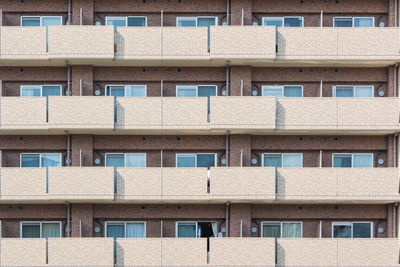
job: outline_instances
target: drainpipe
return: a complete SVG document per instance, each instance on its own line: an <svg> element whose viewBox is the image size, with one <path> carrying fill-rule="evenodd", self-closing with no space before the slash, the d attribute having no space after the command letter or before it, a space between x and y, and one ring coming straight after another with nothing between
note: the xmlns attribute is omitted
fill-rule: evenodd
<svg viewBox="0 0 400 267"><path fill-rule="evenodd" d="M229 237L229 225L230 221L229 216L229 210L230 204L229 200L226 204L226 221L225 225L226 229L226 237Z"/></svg>
<svg viewBox="0 0 400 267"><path fill-rule="evenodd" d="M231 132L227 131L226 134L226 153L225 151L226 157L225 156L226 160L226 167L229 167L229 157L230 159L229 154L229 133Z"/></svg>
<svg viewBox="0 0 400 267"><path fill-rule="evenodd" d="M230 66L230 62L229 59L226 63L226 96L229 96L230 94L230 68L229 64Z"/></svg>
<svg viewBox="0 0 400 267"><path fill-rule="evenodd" d="M66 204L67 208L67 227L66 231L67 233L67 237L70 237L70 231L71 233L70 224L70 204L67 200Z"/></svg>
<svg viewBox="0 0 400 267"><path fill-rule="evenodd" d="M70 136L68 132L69 131L65 131L67 138L67 164L65 165L69 166L71 165L70 162Z"/></svg>
<svg viewBox="0 0 400 267"><path fill-rule="evenodd" d="M323 27L323 10L321 10L320 15L320 27Z"/></svg>
<svg viewBox="0 0 400 267"><path fill-rule="evenodd" d="M398 133L395 133L393 142L394 149L393 150L393 167L396 167L397 165L397 139Z"/></svg>
<svg viewBox="0 0 400 267"><path fill-rule="evenodd" d="M72 24L71 21L71 0L69 0L68 3L68 14L67 25L71 25Z"/></svg>
<svg viewBox="0 0 400 267"><path fill-rule="evenodd" d="M395 9L394 7L395 11L395 15L394 18L395 16L395 21L394 26L397 27L398 25L398 0L395 0Z"/></svg>
<svg viewBox="0 0 400 267"><path fill-rule="evenodd" d="M394 90L394 97L397 97L398 86L397 82L398 84L398 64L397 62L394 66L393 80L394 86L393 84Z"/></svg>
<svg viewBox="0 0 400 267"><path fill-rule="evenodd" d="M71 67L67 61L68 71L67 86L67 95L70 96L72 95L71 90L71 85L70 87L71 81Z"/></svg>
<svg viewBox="0 0 400 267"><path fill-rule="evenodd" d="M227 25L230 25L230 0L227 0L227 11L226 9L227 18L226 23L227 21Z"/></svg>
<svg viewBox="0 0 400 267"><path fill-rule="evenodd" d="M395 203L393 207L393 236L391 237L396 238L397 236L397 231L396 227L397 229L396 221L397 213L398 203Z"/></svg>

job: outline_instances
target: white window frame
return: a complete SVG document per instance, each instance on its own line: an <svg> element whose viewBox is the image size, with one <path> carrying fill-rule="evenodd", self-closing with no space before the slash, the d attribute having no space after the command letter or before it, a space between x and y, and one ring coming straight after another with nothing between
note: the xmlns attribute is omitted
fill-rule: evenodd
<svg viewBox="0 0 400 267"><path fill-rule="evenodd" d="M217 153L176 153L175 162L176 163L175 166L176 167L178 168L178 157L190 157L194 156L195 160L195 167L193 168L197 168L197 155L209 155L213 154L214 156L215 167L217 167Z"/></svg>
<svg viewBox="0 0 400 267"><path fill-rule="evenodd" d="M123 153L113 152L111 153L105 153L105 167L107 167L107 156L110 155L124 155L124 167L122 168L146 168L147 166L147 153ZM126 158L127 154L133 154L140 155L144 155L145 161L145 166L143 167L126 167Z"/></svg>
<svg viewBox="0 0 400 267"><path fill-rule="evenodd" d="M303 85L262 85L261 91L261 95L264 96L264 88L267 87L274 87L278 89L278 88L281 89L281 96L278 97L285 97L284 93L285 89L285 87L301 87L301 97L303 97L304 88Z"/></svg>
<svg viewBox="0 0 400 267"><path fill-rule="evenodd" d="M375 17L350 17L343 16L339 16L337 17L333 17L333 27L336 27L335 25L335 19L351 19L352 21L352 26L350 27L355 28L365 28L363 27L355 27L354 24L354 20L357 19L363 18L367 18L371 19L372 18L372 24L373 26L371 27L375 27ZM337 27L338 28L344 28L342 27Z"/></svg>
<svg viewBox="0 0 400 267"><path fill-rule="evenodd" d="M354 159L354 155L370 155L372 160L372 167L362 167L365 168L374 168L374 160L373 153L332 153L332 168L341 168L339 167L334 167L334 161L335 155L342 155L342 156L346 155L350 155L351 157L351 167L349 168L354 168L353 165Z"/></svg>
<svg viewBox="0 0 400 267"><path fill-rule="evenodd" d="M339 237L334 237L334 226L351 226L351 237L349 238L354 238L353 235L354 227L354 223L369 223L371 227L370 228L370 237L371 239L374 238L373 233L374 232L373 229L374 229L373 226L374 226L373 222L369 221L353 221L349 222L332 222L331 233L331 237L334 238L341 238Z"/></svg>
<svg viewBox="0 0 400 267"><path fill-rule="evenodd" d="M267 155L281 155L282 167L280 168L303 168L303 153L262 153L262 167L264 167L264 156ZM297 154L301 155L301 160L302 166L300 167L283 167L284 163L283 165L283 155L285 154Z"/></svg>
<svg viewBox="0 0 400 267"><path fill-rule="evenodd" d="M22 169L22 159L23 155L39 155L39 168L43 168L42 165L42 155L45 154L59 154L60 158L60 165L59 167L62 167L63 165L62 157L62 153L51 153L53 152L46 153L48 152L40 153L35 153L23 152L25 153L20 153L20 166ZM52 166L54 167L58 167L59 166ZM33 167L31 168L35 168L37 167Z"/></svg>
<svg viewBox="0 0 400 267"><path fill-rule="evenodd" d="M20 224L20 238L23 238L23 224L39 224L40 228L40 237L38 238L42 238L42 224L44 224L49 223L47 224L54 223L58 223L60 227L60 237L58 238L62 238L63 236L62 228L62 224L61 221L21 221Z"/></svg>
<svg viewBox="0 0 400 267"><path fill-rule="evenodd" d="M108 23L109 19L125 19L125 22L126 26L118 26L121 27L141 27L139 26L128 26L128 18L144 18L145 20L145 25L142 27L147 27L147 16L106 16L106 25L109 25L109 24ZM114 26L112 25L110 25L110 26Z"/></svg>
<svg viewBox="0 0 400 267"><path fill-rule="evenodd" d="M192 17L178 16L180 17L176 17L176 27L181 27L183 26L178 26L178 21L181 20L195 20L195 24L197 24L193 27L198 27L198 19L201 18L214 18L215 20L215 25L212 26L218 26L218 16L190 16Z"/></svg>
<svg viewBox="0 0 400 267"><path fill-rule="evenodd" d="M375 86L373 85L336 85L332 86L332 96L335 98L344 98L342 97L337 97L336 94L337 87L352 87L352 98L374 98L375 96L374 97ZM370 87L371 89L371 93L372 97L356 97L355 95L356 87Z"/></svg>
<svg viewBox="0 0 400 267"><path fill-rule="evenodd" d="M59 18L61 22L61 25L63 25L63 21L62 16L21 16L20 19L20 24L22 28L22 22L24 17L25 18L39 18L40 20L40 25L39 25L41 28L43 24L42 23L43 17L50 18ZM23 26L24 27L30 27L28 26Z"/></svg>
<svg viewBox="0 0 400 267"><path fill-rule="evenodd" d="M124 87L124 97L128 97L126 95L128 85L129 86L144 86L145 88L145 96L143 97L147 97L147 85L133 84L126 85L124 84L108 84L106 85L105 86L105 92L106 96L111 96L108 93L108 87L117 86ZM110 88L110 92L111 94L111 90ZM138 96L137 98L139 98Z"/></svg>
<svg viewBox="0 0 400 267"><path fill-rule="evenodd" d="M124 238L134 238L132 237L127 237L127 229L126 225L129 224L144 224L144 237L139 237L142 238L146 238L147 236L147 226L146 221L106 221L105 224L105 228L104 237L107 237L108 225L109 224L123 224L124 226Z"/></svg>
<svg viewBox="0 0 400 267"><path fill-rule="evenodd" d="M278 238L282 238L282 232L283 224L285 223L289 223L296 224L300 223L301 227L301 233L300 238L303 238L303 222L301 221L263 221L262 220L261 225L260 237L263 237L263 227L265 224L269 224L271 225L273 224L278 225L279 223L280 227L280 237ZM291 238L289 237L284 237L287 238ZM266 237L264 238L268 238L270 237Z"/></svg>
<svg viewBox="0 0 400 267"><path fill-rule="evenodd" d="M280 19L282 23L282 26L280 27L285 27L285 19L288 18L301 18L301 26L299 27L304 27L304 17L302 16L268 16L266 17L262 17L262 25L266 27L265 22L267 19L273 19L277 20Z"/></svg>
<svg viewBox="0 0 400 267"><path fill-rule="evenodd" d="M62 91L62 85L58 84L49 84L37 85L33 85L23 84L25 85L20 85L20 97L32 97L30 96L22 96L22 90L26 87L39 87L40 89L40 96L38 97L42 97L43 95L43 86L58 86L60 89L60 96L63 96Z"/></svg>
<svg viewBox="0 0 400 267"><path fill-rule="evenodd" d="M194 238L202 238L198 236L198 224L203 222L218 223L215 221L176 221L175 224L175 238L178 238L178 227L179 223L195 224L196 226L196 237ZM218 233L217 234L218 236Z"/></svg>
<svg viewBox="0 0 400 267"><path fill-rule="evenodd" d="M178 90L183 89L187 89L195 87L196 93L196 97L198 97L198 92L199 87L215 87L215 95L218 96L218 86L216 85L176 85L176 97L178 97Z"/></svg>

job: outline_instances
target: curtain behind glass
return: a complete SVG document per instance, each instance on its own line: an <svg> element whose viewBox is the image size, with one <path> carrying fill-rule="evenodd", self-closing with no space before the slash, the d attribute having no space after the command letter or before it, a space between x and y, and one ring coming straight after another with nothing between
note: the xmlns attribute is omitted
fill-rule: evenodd
<svg viewBox="0 0 400 267"><path fill-rule="evenodd" d="M284 18L284 26L287 27L300 27L304 26L302 24L303 19L300 17L296 17L298 18Z"/></svg>
<svg viewBox="0 0 400 267"><path fill-rule="evenodd" d="M123 86L107 86L107 95L117 97L124 97L125 95L125 87Z"/></svg>
<svg viewBox="0 0 400 267"><path fill-rule="evenodd" d="M334 27L351 27L353 26L352 22L352 18L334 18Z"/></svg>
<svg viewBox="0 0 400 267"><path fill-rule="evenodd" d="M41 95L41 93L40 86L25 86L21 88L21 97L40 97Z"/></svg>
<svg viewBox="0 0 400 267"><path fill-rule="evenodd" d="M369 98L373 97L373 87L369 86L356 86L355 89L355 97L360 97Z"/></svg>
<svg viewBox="0 0 400 267"><path fill-rule="evenodd" d="M282 223L282 238L301 238L301 223Z"/></svg>
<svg viewBox="0 0 400 267"><path fill-rule="evenodd" d="M25 238L40 238L40 224L36 223L31 223L33 224L28 223L24 223L22 226L22 237Z"/></svg>
<svg viewBox="0 0 400 267"><path fill-rule="evenodd" d="M47 26L58 25L62 25L62 18L57 16L43 16L42 19L42 25L40 26Z"/></svg>
<svg viewBox="0 0 400 267"><path fill-rule="evenodd" d="M272 224L263 224L263 237L271 237L280 238L280 223L274 224L270 223Z"/></svg>
<svg viewBox="0 0 400 267"><path fill-rule="evenodd" d="M356 168L369 168L373 167L373 158L371 154L354 154L353 157L353 167Z"/></svg>
<svg viewBox="0 0 400 267"><path fill-rule="evenodd" d="M180 18L182 19L178 19L178 21L177 26L180 27L196 27L197 21L196 23L196 18Z"/></svg>
<svg viewBox="0 0 400 267"><path fill-rule="evenodd" d="M23 18L22 19L21 26L40 26L40 17L25 17Z"/></svg>
<svg viewBox="0 0 400 267"><path fill-rule="evenodd" d="M336 238L351 238L351 225L335 225L333 229L334 229L333 237Z"/></svg>
<svg viewBox="0 0 400 267"><path fill-rule="evenodd" d="M42 223L42 238L49 238L60 237L60 224L58 223Z"/></svg>
<svg viewBox="0 0 400 267"><path fill-rule="evenodd" d="M264 167L282 167L282 155L280 154L265 154L264 157Z"/></svg>
<svg viewBox="0 0 400 267"><path fill-rule="evenodd" d="M285 86L284 89L284 96L287 97L302 97L302 87L300 86Z"/></svg>
<svg viewBox="0 0 400 267"><path fill-rule="evenodd" d="M61 154L59 153L43 153L45 154L41 154L42 160L42 167L57 167L61 166Z"/></svg>
<svg viewBox="0 0 400 267"><path fill-rule="evenodd" d="M144 17L129 17L127 18L128 24L128 26L145 27L146 25L146 18Z"/></svg>
<svg viewBox="0 0 400 267"><path fill-rule="evenodd" d="M353 87L347 86L336 86L335 95L335 97L353 97Z"/></svg>
<svg viewBox="0 0 400 267"><path fill-rule="evenodd" d="M145 228L144 223L127 223L126 226L126 237L129 238L144 238L145 236Z"/></svg>
<svg viewBox="0 0 400 267"><path fill-rule="evenodd" d="M120 238L124 238L125 236L125 228L124 224L119 224L115 223L115 224L108 223L107 226L107 237Z"/></svg>
<svg viewBox="0 0 400 267"><path fill-rule="evenodd" d="M217 237L218 235L217 227L217 223L215 222L211 222L212 229L213 233L213 237Z"/></svg>
<svg viewBox="0 0 400 267"><path fill-rule="evenodd" d="M207 167L209 170L210 168L215 166L215 154L198 154L197 157L197 167Z"/></svg>
<svg viewBox="0 0 400 267"><path fill-rule="evenodd" d="M196 224L194 223L178 223L178 237L183 238L195 238L196 236Z"/></svg>
<svg viewBox="0 0 400 267"><path fill-rule="evenodd" d="M106 166L109 167L123 167L125 166L124 161L125 161L125 157L124 154L107 154L106 157Z"/></svg>
<svg viewBox="0 0 400 267"><path fill-rule="evenodd" d="M124 167L138 167L142 168L146 167L146 154L127 153L126 156L126 166Z"/></svg>
<svg viewBox="0 0 400 267"><path fill-rule="evenodd" d="M126 23L126 17L122 17L120 18L110 18L106 19L106 24L109 25L113 25L115 29L120 26L127 26Z"/></svg>
<svg viewBox="0 0 400 267"><path fill-rule="evenodd" d="M178 88L177 91L177 97L195 97L197 96L197 92L196 87L186 87L182 88Z"/></svg>
<svg viewBox="0 0 400 267"><path fill-rule="evenodd" d="M23 154L25 155L21 155L21 167L39 167L40 163L40 155L38 154Z"/></svg>
<svg viewBox="0 0 400 267"><path fill-rule="evenodd" d="M265 96L282 97L282 95L283 87L279 86L263 86L262 89L262 95Z"/></svg>
<svg viewBox="0 0 400 267"><path fill-rule="evenodd" d="M373 18L354 18L354 27L374 27L373 22Z"/></svg>
<svg viewBox="0 0 400 267"><path fill-rule="evenodd" d="M288 153L290 154L283 154L282 159L282 167L302 168L302 154L294 154Z"/></svg>
<svg viewBox="0 0 400 267"><path fill-rule="evenodd" d="M137 85L133 86L126 86L126 97L146 97L146 86L138 85L140 86Z"/></svg>
<svg viewBox="0 0 400 267"><path fill-rule="evenodd" d="M61 90L60 86L42 86L42 96L61 96Z"/></svg>
<svg viewBox="0 0 400 267"><path fill-rule="evenodd" d="M353 223L353 238L370 238L371 236L371 223Z"/></svg>
<svg viewBox="0 0 400 267"><path fill-rule="evenodd" d="M181 155L183 156L177 156L177 161L176 166L179 167L196 167L196 157L195 155L185 156Z"/></svg>
<svg viewBox="0 0 400 267"><path fill-rule="evenodd" d="M333 167L338 168L350 168L351 166L351 155L333 155L334 159L333 160Z"/></svg>

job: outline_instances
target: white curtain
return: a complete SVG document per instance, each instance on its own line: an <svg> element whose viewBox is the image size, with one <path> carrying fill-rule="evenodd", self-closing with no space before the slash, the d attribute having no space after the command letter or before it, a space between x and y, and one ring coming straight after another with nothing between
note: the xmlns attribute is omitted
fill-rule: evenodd
<svg viewBox="0 0 400 267"><path fill-rule="evenodd" d="M127 153L126 155L126 159L125 166L128 167L142 167L142 168L146 167L146 154L131 153Z"/></svg>
<svg viewBox="0 0 400 267"><path fill-rule="evenodd" d="M353 168L369 168L373 167L373 158L372 154L354 154L353 157Z"/></svg>
<svg viewBox="0 0 400 267"><path fill-rule="evenodd" d="M217 237L218 233L217 232L217 223L216 222L212 222L211 224L213 233L213 237Z"/></svg>
<svg viewBox="0 0 400 267"><path fill-rule="evenodd" d="M48 238L56 237L60 237L60 224L58 223L43 223L42 226L42 238L45 238L50 237Z"/></svg>
<svg viewBox="0 0 400 267"><path fill-rule="evenodd" d="M126 237L129 238L144 238L145 236L145 228L144 223L127 223L126 226Z"/></svg>
<svg viewBox="0 0 400 267"><path fill-rule="evenodd" d="M42 158L42 167L52 167L56 166L57 167L61 166L61 154L59 153L44 153L46 154L41 154Z"/></svg>
<svg viewBox="0 0 400 267"><path fill-rule="evenodd" d="M373 19L371 18L365 17L367 18L355 18L354 21L354 27L371 27L375 26L373 24Z"/></svg>
<svg viewBox="0 0 400 267"><path fill-rule="evenodd" d="M177 97L197 97L197 88L194 86L183 86L177 89Z"/></svg>
<svg viewBox="0 0 400 267"><path fill-rule="evenodd" d="M286 167L301 168L303 164L302 163L302 154L298 153L290 153L286 154L283 154L283 165L284 169Z"/></svg>
<svg viewBox="0 0 400 267"><path fill-rule="evenodd" d="M129 97L146 97L146 86L142 85L136 85L134 86L126 86L126 96Z"/></svg>
<svg viewBox="0 0 400 267"><path fill-rule="evenodd" d="M282 223L282 238L301 238L301 224L299 223Z"/></svg>
<svg viewBox="0 0 400 267"><path fill-rule="evenodd" d="M262 89L262 94L263 96L267 96L282 97L283 95L282 90L283 92L283 87L281 86L263 86Z"/></svg>
<svg viewBox="0 0 400 267"><path fill-rule="evenodd" d="M369 98L373 97L373 87L369 86L356 86L355 89L355 97Z"/></svg>

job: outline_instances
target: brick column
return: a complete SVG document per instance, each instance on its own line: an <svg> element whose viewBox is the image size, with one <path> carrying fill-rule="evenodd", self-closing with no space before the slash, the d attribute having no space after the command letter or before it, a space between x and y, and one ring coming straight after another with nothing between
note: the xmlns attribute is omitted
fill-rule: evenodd
<svg viewBox="0 0 400 267"><path fill-rule="evenodd" d="M71 138L71 148L72 154L71 152L72 160L72 166L80 166L80 150L82 150L82 166L93 166L93 136L91 135L72 135Z"/></svg>
<svg viewBox="0 0 400 267"><path fill-rule="evenodd" d="M394 95L395 88L394 83L394 66L392 65L387 68L388 72L388 82L386 96L389 97L393 97Z"/></svg>
<svg viewBox="0 0 400 267"><path fill-rule="evenodd" d="M240 237L240 233L241 223L242 221L242 236L245 237L250 237L251 235L251 204L230 204L230 237Z"/></svg>
<svg viewBox="0 0 400 267"><path fill-rule="evenodd" d="M395 0L388 0L388 21L386 27L394 27L395 25Z"/></svg>
<svg viewBox="0 0 400 267"><path fill-rule="evenodd" d="M394 142L394 135L388 135L387 138L387 151L386 162L385 166L388 167L394 167L394 146L393 148Z"/></svg>
<svg viewBox="0 0 400 267"><path fill-rule="evenodd" d="M231 0L231 25L241 25L242 17L242 12L243 10L244 18L244 25L251 25L252 23L252 0Z"/></svg>
<svg viewBox="0 0 400 267"><path fill-rule="evenodd" d="M230 166L234 167L236 166L240 166L240 156L242 150L243 160L243 166L250 166L251 164L251 136L249 135L231 135L230 138Z"/></svg>
<svg viewBox="0 0 400 267"><path fill-rule="evenodd" d="M80 23L80 9L82 8L83 19L82 24L83 25L93 25L94 23L94 0L72 0L72 24L75 25L79 25Z"/></svg>
<svg viewBox="0 0 400 267"><path fill-rule="evenodd" d="M233 96L240 96L241 94L241 80L243 80L243 95L246 96L251 96L251 92L252 72L252 67L248 66L231 66L230 69L230 95Z"/></svg>
<svg viewBox="0 0 400 267"><path fill-rule="evenodd" d="M91 66L71 66L71 85L72 95L75 96L79 96L80 94L80 81L82 78L82 95L87 96L92 96L93 94L93 67Z"/></svg>
<svg viewBox="0 0 400 267"><path fill-rule="evenodd" d="M71 237L80 237L80 224L82 227L82 237L93 237L93 205L91 204L72 204L71 207L71 229L72 227Z"/></svg>

